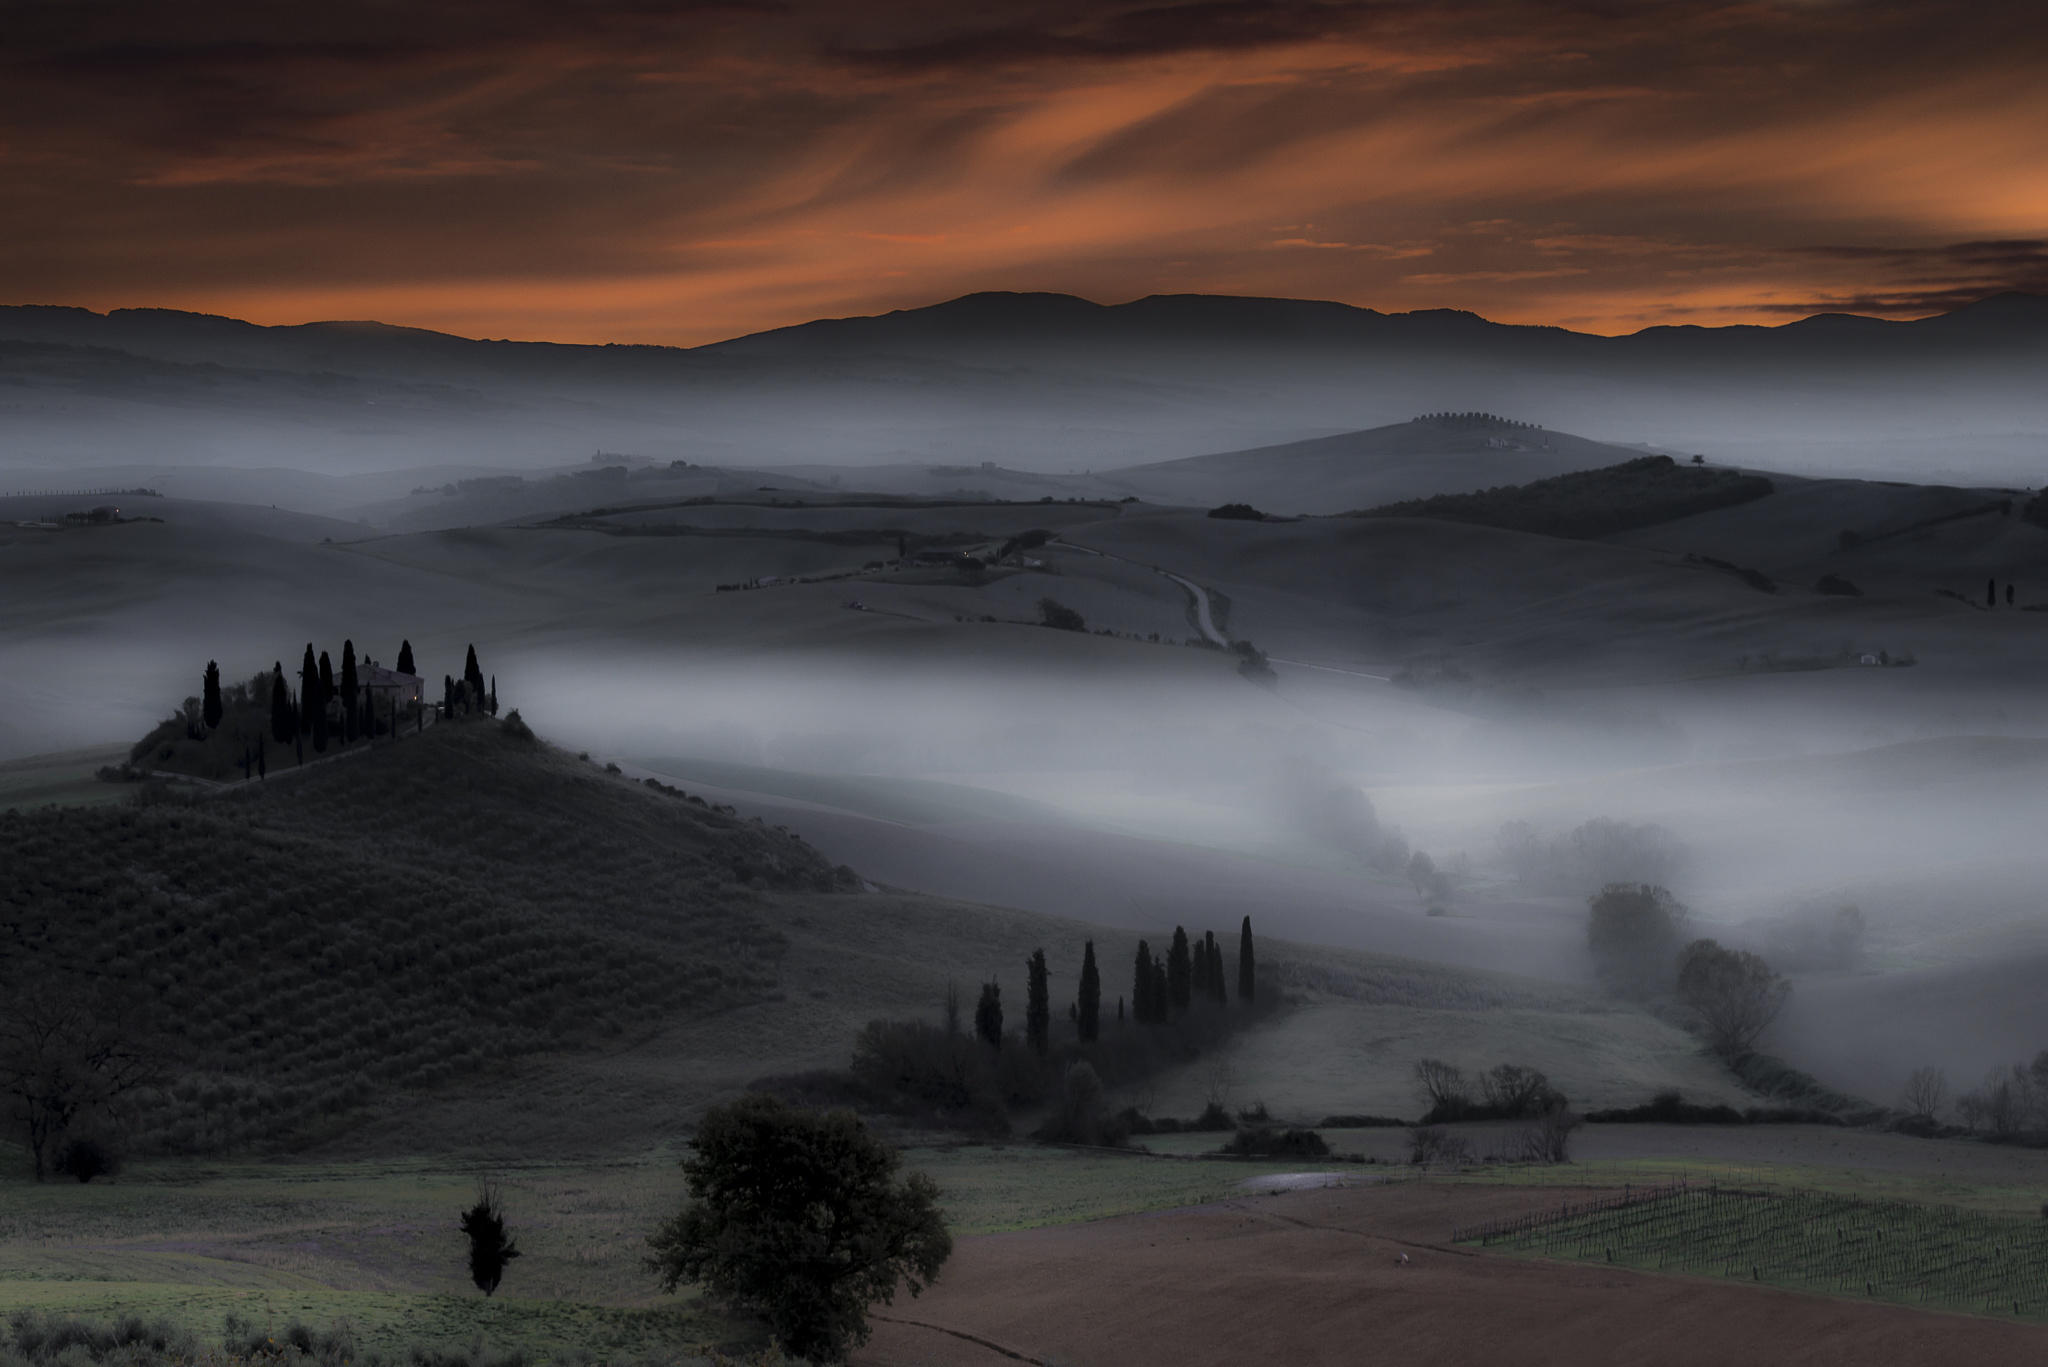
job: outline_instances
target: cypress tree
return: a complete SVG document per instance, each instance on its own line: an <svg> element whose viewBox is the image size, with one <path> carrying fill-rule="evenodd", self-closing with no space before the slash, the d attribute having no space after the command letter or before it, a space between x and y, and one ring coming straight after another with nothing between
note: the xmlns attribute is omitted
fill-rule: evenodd
<svg viewBox="0 0 2048 1367"><path fill-rule="evenodd" d="M353 741L359 728L360 718L360 689L356 658L351 639L345 639L340 676L339 691L343 704L345 722L344 740Z"/></svg>
<svg viewBox="0 0 2048 1367"><path fill-rule="evenodd" d="M1165 961L1155 956L1151 968L1151 984L1149 990L1153 1024L1163 1024L1167 1022L1170 999L1169 976Z"/></svg>
<svg viewBox="0 0 2048 1367"><path fill-rule="evenodd" d="M1167 964L1169 1003L1175 1013L1187 1011L1191 1001L1192 965L1189 940L1183 928L1177 925L1170 947Z"/></svg>
<svg viewBox="0 0 2048 1367"><path fill-rule="evenodd" d="M486 693L484 677L479 665L473 643L468 648L463 679L470 687L472 705L478 707L482 706Z"/></svg>
<svg viewBox="0 0 2048 1367"><path fill-rule="evenodd" d="M203 684L202 718L209 731L219 726L223 713L218 666L216 661L209 661L204 673Z"/></svg>
<svg viewBox="0 0 2048 1367"><path fill-rule="evenodd" d="M280 744L289 744L297 735L297 716L279 661L274 665L271 695L271 728L273 739Z"/></svg>
<svg viewBox="0 0 2048 1367"><path fill-rule="evenodd" d="M495 676L491 675L489 685L487 709L490 715L496 716L499 710L499 705L495 685Z"/></svg>
<svg viewBox="0 0 2048 1367"><path fill-rule="evenodd" d="M1099 1034L1100 1000L1101 986L1092 940L1084 942L1084 959L1080 973L1077 1004L1077 1027L1080 1040L1085 1043L1094 1042Z"/></svg>
<svg viewBox="0 0 2048 1367"><path fill-rule="evenodd" d="M442 715L446 718L452 718L455 710L455 686L452 676L444 675L444 695L442 709Z"/></svg>
<svg viewBox="0 0 2048 1367"><path fill-rule="evenodd" d="M1237 993L1239 1000L1248 1003L1254 1000L1255 990L1255 961L1253 937L1250 919L1247 914L1242 920L1238 962L1238 986Z"/></svg>
<svg viewBox="0 0 2048 1367"><path fill-rule="evenodd" d="M1117 1019L1119 1024L1123 1024L1126 1019L1126 1009L1125 998L1120 996L1118 1000L1117 1013Z"/></svg>
<svg viewBox="0 0 2048 1367"><path fill-rule="evenodd" d="M1150 1007L1152 980L1152 956L1147 942L1141 939L1137 946L1131 1000L1132 1018L1140 1024L1150 1023L1152 1016Z"/></svg>
<svg viewBox="0 0 2048 1367"><path fill-rule="evenodd" d="M323 651L320 655L315 689L316 699L312 706L313 714L312 740L317 754L325 751L329 737L329 723L328 702L336 695L333 670L328 654Z"/></svg>
<svg viewBox="0 0 2048 1367"><path fill-rule="evenodd" d="M1044 952L1042 948L1034 951L1027 964L1027 994L1026 1039L1030 1048L1042 1058L1047 1054L1049 1047L1049 972Z"/></svg>
<svg viewBox="0 0 2048 1367"><path fill-rule="evenodd" d="M396 660L396 672L410 675L416 673L412 649L408 639L402 641L401 647Z"/></svg>
<svg viewBox="0 0 2048 1367"><path fill-rule="evenodd" d="M318 705L318 670L312 646L309 642L305 649L300 672L299 701L299 734L308 735L312 729L312 716Z"/></svg>
<svg viewBox="0 0 2048 1367"><path fill-rule="evenodd" d="M975 1014L975 1025L978 1038L990 1047L1000 1049L1002 1037L1003 1021L999 985L994 981L983 983Z"/></svg>

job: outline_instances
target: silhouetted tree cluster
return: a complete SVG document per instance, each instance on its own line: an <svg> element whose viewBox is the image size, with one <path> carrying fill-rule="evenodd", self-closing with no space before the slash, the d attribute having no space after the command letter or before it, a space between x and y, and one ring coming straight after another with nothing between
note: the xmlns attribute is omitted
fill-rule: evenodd
<svg viewBox="0 0 2048 1367"><path fill-rule="evenodd" d="M1617 994L1638 997L1668 990L1676 972L1675 960L1690 913L1664 888L1657 885L1620 883L1610 884L1589 900L1588 945L1602 983Z"/></svg>
<svg viewBox="0 0 2048 1367"><path fill-rule="evenodd" d="M1727 470L1681 466L1667 456L1648 456L1593 470L1574 472L1518 485L1498 486L1475 492L1443 495L1382 505L1349 515L1369 517L1422 517L1570 538L1595 538L1751 501L1774 492L1769 478Z"/></svg>
<svg viewBox="0 0 2048 1367"><path fill-rule="evenodd" d="M1125 1131L1092 1112L1078 1091L1088 1082L1123 1085L1167 1066L1186 1062L1253 1020L1254 952L1248 916L1241 925L1239 952L1240 1011L1223 1012L1230 999L1223 949L1212 931L1193 938L1181 927L1164 958L1140 941L1132 960L1132 998L1118 1003L1114 1023L1146 1029L1106 1029L1095 944L1085 941L1076 995L1065 1012L1072 1033L1059 1038L1052 1008L1049 958L1042 947L1026 958L1027 1000L1020 1048L1007 1048L999 986L992 980L982 984L971 1039L961 1033L958 989L949 987L938 1022L871 1020L856 1041L851 1067L836 1092L812 1090L824 1082L789 1079L790 1094L814 1101L848 1097L934 1122L1002 1134L1008 1130L1007 1107L1052 1104L1058 1116L1045 1136L1099 1142ZM1086 1076L1070 1072L1077 1060L1092 1064Z"/></svg>
<svg viewBox="0 0 2048 1367"><path fill-rule="evenodd" d="M1538 424L1509 419L1496 415L1478 411L1456 412L1445 411L1423 414L1412 421L1427 422L1442 426L1486 426L1525 430L1541 430Z"/></svg>
<svg viewBox="0 0 2048 1367"><path fill-rule="evenodd" d="M1040 598L1038 605L1042 625L1051 628L1079 632L1086 630L1085 620L1081 613L1048 596Z"/></svg>

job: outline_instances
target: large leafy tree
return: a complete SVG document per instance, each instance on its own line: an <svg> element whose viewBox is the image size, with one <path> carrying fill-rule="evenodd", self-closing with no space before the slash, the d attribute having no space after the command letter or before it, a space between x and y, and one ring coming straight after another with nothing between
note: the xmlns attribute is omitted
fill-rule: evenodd
<svg viewBox="0 0 2048 1367"><path fill-rule="evenodd" d="M750 1095L707 1113L682 1164L691 1202L650 1237L650 1266L667 1292L686 1282L699 1285L733 1306L762 1315L784 1349L814 1361L836 1361L868 1338L867 1310L874 1302L891 1303L900 1283L915 1296L933 1281L952 1249L931 1180L920 1173L898 1180L901 1157L849 1111L816 1112L793 1109L773 1097Z"/></svg>
<svg viewBox="0 0 2048 1367"><path fill-rule="evenodd" d="M1677 988L1680 998L1696 1013L1711 1048L1724 1057L1733 1059L1749 1053L1782 1009L1790 985L1759 956L1751 952L1724 948L1712 939L1699 939L1686 946L1678 959Z"/></svg>
<svg viewBox="0 0 2048 1367"><path fill-rule="evenodd" d="M1687 909L1661 886L1613 882L1589 900L1588 946L1602 982L1617 994L1640 997L1671 989L1675 961L1688 917Z"/></svg>

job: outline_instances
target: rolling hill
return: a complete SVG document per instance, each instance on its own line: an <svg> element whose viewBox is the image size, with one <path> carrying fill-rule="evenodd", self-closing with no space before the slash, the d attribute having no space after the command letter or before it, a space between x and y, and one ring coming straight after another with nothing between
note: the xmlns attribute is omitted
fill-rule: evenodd
<svg viewBox="0 0 2048 1367"><path fill-rule="evenodd" d="M444 723L393 745L220 792L119 807L0 813L0 926L10 973L61 971L142 1001L177 1078L142 1121L145 1146L200 1152L323 1141L366 1151L591 1152L659 1142L682 1115L761 1076L843 1063L858 1025L876 1015L929 1015L947 984L1005 976L1039 945L1051 952L1059 995L1070 992L1081 940L1099 941L1113 998L1135 934L1070 920L877 889L786 833L683 795L613 775L492 721ZM1418 1009L1475 1061L1506 1050L1542 1057L1588 1101L1628 1100L1653 1080L1733 1093L1680 1031L1567 986L1270 942L1262 969L1301 998L1305 1015L1266 1047L1340 1026L1352 1015ZM1390 1098L1406 1088L1407 1052L1373 1047L1334 1067L1275 1075L1272 1101L1308 1110L1347 1097Z"/></svg>
<svg viewBox="0 0 2048 1367"><path fill-rule="evenodd" d="M1333 514L1382 504L1532 481L1627 461L1641 453L1486 415L1418 419L1385 427L1243 451L1218 453L1110 471L1099 477L1105 485L1157 504L1214 506L1245 501L1270 514Z"/></svg>

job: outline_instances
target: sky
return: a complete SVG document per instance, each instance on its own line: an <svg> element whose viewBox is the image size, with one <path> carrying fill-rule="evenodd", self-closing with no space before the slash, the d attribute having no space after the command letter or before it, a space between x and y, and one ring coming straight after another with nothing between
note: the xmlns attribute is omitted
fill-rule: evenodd
<svg viewBox="0 0 2048 1367"><path fill-rule="evenodd" d="M488 337L695 344L809 319L919 306L977 290L1056 290L1114 303L1155 293L1204 292L1332 299L1388 311L1442 307L1608 334L1666 323L1776 323L1824 310L1918 317L2006 289L2048 290L2048 6L1891 0L1396 0L929 2L477 0L280 5L266 0L0 0L0 302L185 308L272 323L363 317Z"/></svg>

